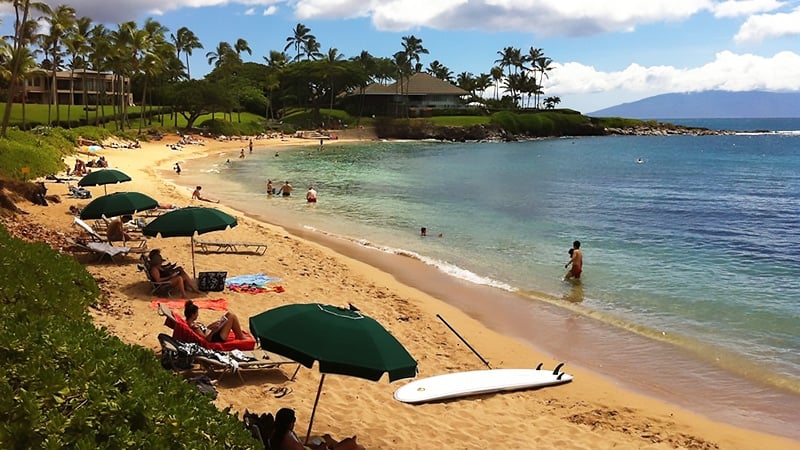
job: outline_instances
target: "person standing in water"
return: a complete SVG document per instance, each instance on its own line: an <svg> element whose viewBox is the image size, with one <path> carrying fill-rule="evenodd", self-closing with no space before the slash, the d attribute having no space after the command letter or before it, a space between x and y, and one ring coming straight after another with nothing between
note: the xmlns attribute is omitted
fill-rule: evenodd
<svg viewBox="0 0 800 450"><path fill-rule="evenodd" d="M275 190L272 183L271 179L268 179L266 189L267 187L267 194L270 195L270 196L275 194Z"/></svg>
<svg viewBox="0 0 800 450"><path fill-rule="evenodd" d="M284 197L289 197L293 189L288 180L284 182L284 183L278 191L277 193L281 194Z"/></svg>
<svg viewBox="0 0 800 450"><path fill-rule="evenodd" d="M570 261L564 265L565 269L571 265L570 269L564 277L564 280L568 280L573 278L579 280L581 276L582 270L582 252L580 249L581 243L577 240L573 241L573 246L570 252L571 256Z"/></svg>
<svg viewBox="0 0 800 450"><path fill-rule="evenodd" d="M308 203L316 203L317 201L317 191L312 187L314 186L309 186L307 191L306 198Z"/></svg>

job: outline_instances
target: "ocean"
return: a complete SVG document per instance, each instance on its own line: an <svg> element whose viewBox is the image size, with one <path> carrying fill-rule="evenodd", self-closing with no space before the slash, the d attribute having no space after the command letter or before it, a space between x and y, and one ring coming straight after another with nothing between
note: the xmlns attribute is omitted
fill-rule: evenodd
<svg viewBox="0 0 800 450"><path fill-rule="evenodd" d="M416 258L461 281L511 294L533 320L546 309L570 321L577 317L597 323L598 334L580 341L581 352L572 345L544 347L557 358L563 356L641 391L734 423L799 438L791 425L800 397L800 186L800 119L674 120L684 125L742 131L730 136L621 136L545 139L506 143L376 142L318 146L313 140L307 148L279 149L258 147L244 160L235 151L185 163L180 182L187 186L201 183L205 194L264 220ZM682 384L716 384L707 378L727 380L702 406L696 401L706 388L683 392L681 377L663 375L671 367L703 375L703 380L690 379ZM575 239L581 240L585 266L581 283L563 282L568 249ZM288 179L296 189L290 198L269 197L264 193L267 178L277 187ZM318 191L319 204L307 205L303 195L310 184ZM609 345L620 366L604 361L602 343ZM619 376L619 367L637 365L636 376ZM654 364L652 354L675 355ZM420 227L427 227L427 237L420 237Z"/></svg>

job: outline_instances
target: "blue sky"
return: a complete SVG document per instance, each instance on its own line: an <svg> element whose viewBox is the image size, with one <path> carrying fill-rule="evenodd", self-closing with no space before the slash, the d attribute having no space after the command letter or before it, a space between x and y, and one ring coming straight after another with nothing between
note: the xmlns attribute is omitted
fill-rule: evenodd
<svg viewBox="0 0 800 450"><path fill-rule="evenodd" d="M424 67L436 59L454 72L488 73L504 47L511 46L526 52L531 47L542 48L555 67L545 82L545 96L560 96L563 106L587 112L667 92L683 92L714 89L733 90L800 91L800 0L604 0L335 0L67 0L50 4L68 3L76 8L79 16L88 16L109 26L132 19L140 23L151 16L174 32L184 25L193 30L206 48L195 51L190 61L192 77L199 77L211 70L204 55L223 41L232 43L243 37L253 50L253 56L243 55L246 61L262 62L270 50L283 50L297 22L309 27L325 51L332 46L349 58L365 50L376 56L390 56L401 49L402 36L415 35L431 53L421 57ZM7 15L3 16L4 25L13 19Z"/></svg>

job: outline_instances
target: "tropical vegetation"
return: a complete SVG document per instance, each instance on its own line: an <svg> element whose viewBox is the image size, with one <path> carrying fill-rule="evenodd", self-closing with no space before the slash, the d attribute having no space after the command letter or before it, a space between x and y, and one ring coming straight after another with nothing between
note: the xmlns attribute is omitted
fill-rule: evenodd
<svg viewBox="0 0 800 450"><path fill-rule="evenodd" d="M360 101L352 101L371 83L396 83L399 95L407 94L408 80L416 73L423 72L455 84L469 93L463 103L478 102L493 110L554 108L561 101L556 97L544 97L543 83L554 66L541 48L532 47L526 52L510 46L498 51L497 65L483 74L455 73L437 59L423 68L420 56L429 54L421 39L413 35L402 37L399 51L389 56L374 56L365 50L348 58L335 47L324 48L308 27L299 22L292 30L281 49L267 49L262 62L245 62L242 57L253 55L254 51L246 40L224 41L207 47L191 29L185 26L172 32L151 17L142 24L130 21L109 28L86 17L77 17L75 9L67 4L51 7L44 3L27 0L1 0L13 6L13 33L0 43L0 79L5 106L0 135L7 136L13 102L22 104L23 118L13 124L28 128L39 125L72 127L78 125L110 125L122 131L135 126L138 132L169 115L168 123L176 124L179 115L193 128L198 118L210 112L214 120L218 114L238 115L245 111L279 122L288 108L303 108L312 110L319 125L326 119L319 115L321 109L346 109L351 115L360 116ZM25 119L27 81L46 73L48 114L44 124ZM84 81L77 87L84 92L70 92L70 98L79 98L83 104L63 111L54 88L58 71L80 72ZM192 79L188 57L202 48L211 71L201 79ZM100 85L100 74L113 74L113 91L87 96L88 85ZM46 23L46 32L40 33L39 23ZM86 80L93 75L97 77L96 84Z"/></svg>

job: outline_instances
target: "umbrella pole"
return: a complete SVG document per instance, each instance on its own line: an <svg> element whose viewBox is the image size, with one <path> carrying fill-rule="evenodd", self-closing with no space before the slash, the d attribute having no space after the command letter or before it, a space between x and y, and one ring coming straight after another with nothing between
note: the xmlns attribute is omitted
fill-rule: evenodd
<svg viewBox="0 0 800 450"><path fill-rule="evenodd" d="M309 423L307 434L305 440L305 444L307 444L309 440L315 414L315 413L320 396L325 377L324 372L322 374L319 385L314 404L312 411L311 417Z"/></svg>
<svg viewBox="0 0 800 450"><path fill-rule="evenodd" d="M194 241L193 237L190 238L191 242L191 253L192 257L193 275L193 279L196 279L195 259L194 242Z"/></svg>

